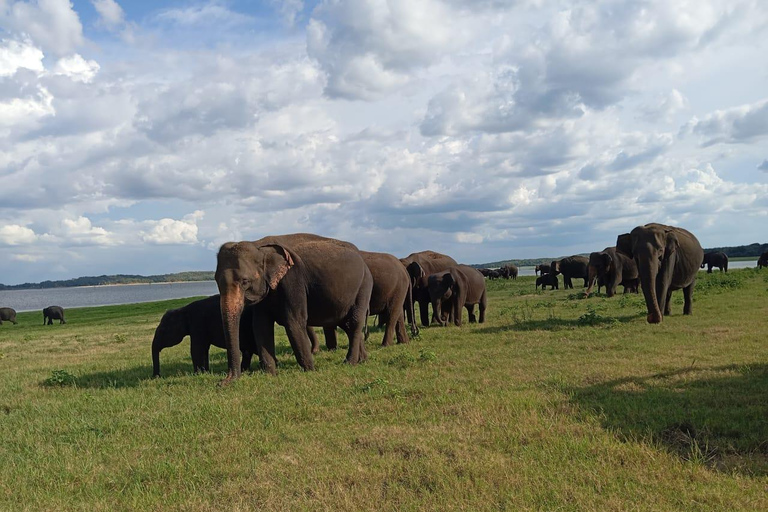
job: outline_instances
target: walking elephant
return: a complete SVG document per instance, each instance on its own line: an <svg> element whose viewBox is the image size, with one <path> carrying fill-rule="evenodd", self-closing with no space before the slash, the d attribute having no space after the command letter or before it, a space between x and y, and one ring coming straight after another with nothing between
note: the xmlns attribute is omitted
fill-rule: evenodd
<svg viewBox="0 0 768 512"><path fill-rule="evenodd" d="M55 319L60 321L60 324L65 324L66 322L64 318L64 309L59 306L51 306L43 309L44 320L43 325L47 324L52 325Z"/></svg>
<svg viewBox="0 0 768 512"><path fill-rule="evenodd" d="M546 273L536 278L536 289L537 291L539 286L542 286L542 290L546 290L546 286L550 286L552 290L559 289L559 281L557 275L553 273Z"/></svg>
<svg viewBox="0 0 768 512"><path fill-rule="evenodd" d="M429 326L430 321L429 310L430 298L426 279L420 279L458 265L458 263L451 257L432 251L421 251L423 252L413 253L399 261L404 265L410 276L412 285L412 301L418 302L419 306L420 319L423 326ZM414 308L406 307L406 313L410 316L409 311ZM413 323L413 319L409 317L408 321Z"/></svg>
<svg viewBox="0 0 768 512"><path fill-rule="evenodd" d="M16 317L16 312L13 308L7 307L2 307L0 310L0 325L2 325L3 321L11 321L14 325L17 324Z"/></svg>
<svg viewBox="0 0 768 512"><path fill-rule="evenodd" d="M692 297L697 274L704 256L700 243L694 235L682 228L652 223L634 228L629 234L623 234L618 237L616 246L617 250L633 258L638 266L639 277L648 310L647 322L652 323L660 323L665 315L670 315L671 291L682 289L684 294L684 314L692 314Z"/></svg>
<svg viewBox="0 0 768 512"><path fill-rule="evenodd" d="M551 265L545 264L535 265L535 275L538 275L540 271L542 275L547 274L551 272Z"/></svg>
<svg viewBox="0 0 768 512"><path fill-rule="evenodd" d="M448 325L445 317L452 318L456 326L462 326L462 309L467 308L470 324L478 321L474 313L474 306L479 304L479 323L484 323L487 304L487 298L484 277L475 269L465 265L458 265L447 270L431 274L428 278L428 289L433 308L432 321L442 326ZM450 315L444 315L442 309L444 305L450 309Z"/></svg>
<svg viewBox="0 0 768 512"><path fill-rule="evenodd" d="M305 371L314 370L314 361L311 352L311 343L306 330L308 326L319 326L325 329L341 327L350 339L346 363L356 364L367 359L363 333L366 325L373 283L371 273L356 246L350 243L311 234L293 234L266 237L256 241L230 242L223 244L218 252L215 278L221 297L221 312L223 320L228 361L228 374L222 384L228 383L240 376L239 322L245 304L263 304L255 310L253 323L256 349L262 369L272 374L276 373L274 323L284 326L298 364Z"/></svg>
<svg viewBox="0 0 768 512"><path fill-rule="evenodd" d="M712 268L715 267L719 268L722 273L722 271L727 272L728 270L728 256L723 252L718 251L704 254L704 257L700 268L707 266L707 273L712 273Z"/></svg>
<svg viewBox="0 0 768 512"><path fill-rule="evenodd" d="M637 294L637 285L639 277L636 263L632 258L616 250L616 247L608 247L600 252L592 252L589 257L588 272L589 287L585 292L585 297L591 293L597 280L598 288L602 283L606 288L606 295L611 298L616 294L618 285L624 286L624 294L628 293L633 290Z"/></svg>
<svg viewBox="0 0 768 512"><path fill-rule="evenodd" d="M587 287L588 277L588 270L589 260L587 257L575 255L558 260L552 261L551 266L551 273L556 275L560 273L563 275L564 289L573 288L572 279L581 278L584 280L584 287Z"/></svg>

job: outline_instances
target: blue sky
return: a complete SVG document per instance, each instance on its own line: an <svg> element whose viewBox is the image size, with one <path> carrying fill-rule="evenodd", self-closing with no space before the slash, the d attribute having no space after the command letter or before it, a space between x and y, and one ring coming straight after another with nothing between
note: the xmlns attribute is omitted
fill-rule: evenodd
<svg viewBox="0 0 768 512"><path fill-rule="evenodd" d="M8 284L107 273L160 273L214 268L216 249L225 241L259 238L271 234L307 231L352 241L361 248L402 255L431 248L472 264L500 259L564 255L602 249L637 224L660 222L687 227L708 247L764 242L768 205L768 8L759 0L574 0L501 2L494 0L300 0L240 1L0 0L0 256L6 264L0 282Z"/></svg>

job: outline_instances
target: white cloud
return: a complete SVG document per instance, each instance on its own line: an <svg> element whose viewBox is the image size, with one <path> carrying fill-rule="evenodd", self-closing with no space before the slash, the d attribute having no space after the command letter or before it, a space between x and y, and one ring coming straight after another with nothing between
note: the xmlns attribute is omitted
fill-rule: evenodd
<svg viewBox="0 0 768 512"><path fill-rule="evenodd" d="M14 75L18 69L22 68L38 72L42 72L44 68L42 62L44 57L43 52L32 44L28 39L21 42L14 40L4 40L0 40L0 77L6 77Z"/></svg>
<svg viewBox="0 0 768 512"><path fill-rule="evenodd" d="M707 115L701 119L694 118L682 128L682 133L692 133L701 137L705 146L720 143L742 143L749 142L768 135L768 100L763 100L756 103L723 110L719 110Z"/></svg>
<svg viewBox="0 0 768 512"><path fill-rule="evenodd" d="M163 245L168 244L195 244L199 243L197 238L198 230L197 222L203 218L204 212L200 211L196 211L186 216L181 220L176 220L168 218L161 219L157 221L149 221L145 223L150 229L142 233L142 240L147 243Z"/></svg>
<svg viewBox="0 0 768 512"><path fill-rule="evenodd" d="M120 5L115 0L91 0L94 7L98 13L100 18L99 21L104 27L111 29L118 27L124 23L124 12Z"/></svg>
<svg viewBox="0 0 768 512"><path fill-rule="evenodd" d="M23 245L34 243L38 237L33 230L24 226L11 224L9 225L4 225L0 227L0 244L12 246Z"/></svg>
<svg viewBox="0 0 768 512"><path fill-rule="evenodd" d="M53 69L54 74L67 76L73 80L87 83L92 81L95 76L98 72L100 68L99 64L93 60L86 60L77 53L71 56L62 58L57 61Z"/></svg>
<svg viewBox="0 0 768 512"><path fill-rule="evenodd" d="M0 10L0 26L8 30L21 34L27 34L37 44L47 51L57 55L65 55L71 53L84 42L81 23L78 15L69 0L32 0L28 1L11 1L6 8Z"/></svg>
<svg viewBox="0 0 768 512"><path fill-rule="evenodd" d="M188 27L213 24L219 26L232 27L252 21L250 16L234 11L228 8L225 2L215 0L204 3L187 7L173 8L164 9L156 15L156 19L159 21Z"/></svg>

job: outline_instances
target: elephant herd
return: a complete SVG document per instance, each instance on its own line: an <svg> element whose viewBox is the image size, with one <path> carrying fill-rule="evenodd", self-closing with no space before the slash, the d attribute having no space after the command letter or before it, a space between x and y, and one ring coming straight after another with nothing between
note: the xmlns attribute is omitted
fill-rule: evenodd
<svg viewBox="0 0 768 512"><path fill-rule="evenodd" d="M484 278L477 270L457 263L453 258L431 251L414 253L402 259L383 253L361 251L351 243L311 234L295 234L266 237L256 241L231 242L222 245L218 253L215 277L219 294L164 313L152 342L153 374L159 376L159 354L162 349L179 344L186 335L190 336L192 360L195 371L208 371L208 351L211 344L227 350L227 375L222 384L230 383L249 367L254 353L258 356L261 369L274 374L277 369L274 330L275 323L283 326L299 366L306 371L314 370L314 357L320 347L313 327L322 327L327 349L337 348L336 329L344 330L349 340L345 361L353 365L366 360L367 317L375 314L384 328L383 346L389 345L396 339L400 344L409 342L406 320L411 326L411 335L417 335L414 304L418 302L422 325L462 325L462 310L467 309L470 322L484 321L487 304ZM479 320L474 314L475 305L479 306ZM433 309L431 320L428 311L429 303Z"/></svg>
<svg viewBox="0 0 768 512"><path fill-rule="evenodd" d="M66 323L64 316L64 309L59 306L51 306L43 309L44 320L43 324L53 325L53 320L59 320L61 325ZM4 321L8 321L14 324L18 324L16 319L17 313L13 308L3 307L0 310L0 325L2 325Z"/></svg>
<svg viewBox="0 0 768 512"><path fill-rule="evenodd" d="M503 266L497 269L482 268L478 270L483 276L493 280L501 278L508 279L516 280L518 276L518 267L510 263Z"/></svg>

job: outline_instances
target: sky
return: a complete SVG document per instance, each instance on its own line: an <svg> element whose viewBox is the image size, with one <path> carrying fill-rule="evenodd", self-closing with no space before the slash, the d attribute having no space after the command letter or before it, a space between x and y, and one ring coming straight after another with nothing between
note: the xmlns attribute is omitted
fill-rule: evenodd
<svg viewBox="0 0 768 512"><path fill-rule="evenodd" d="M216 250L225 241L258 239L267 235L310 232L354 242L360 249L403 255L428 249L446 253L466 264L514 258L552 257L601 250L637 225L656 222L686 227L707 247L767 242L768 206L768 7L763 0L285 0L252 1L0 0L0 284L118 273L151 274L214 269Z"/></svg>

